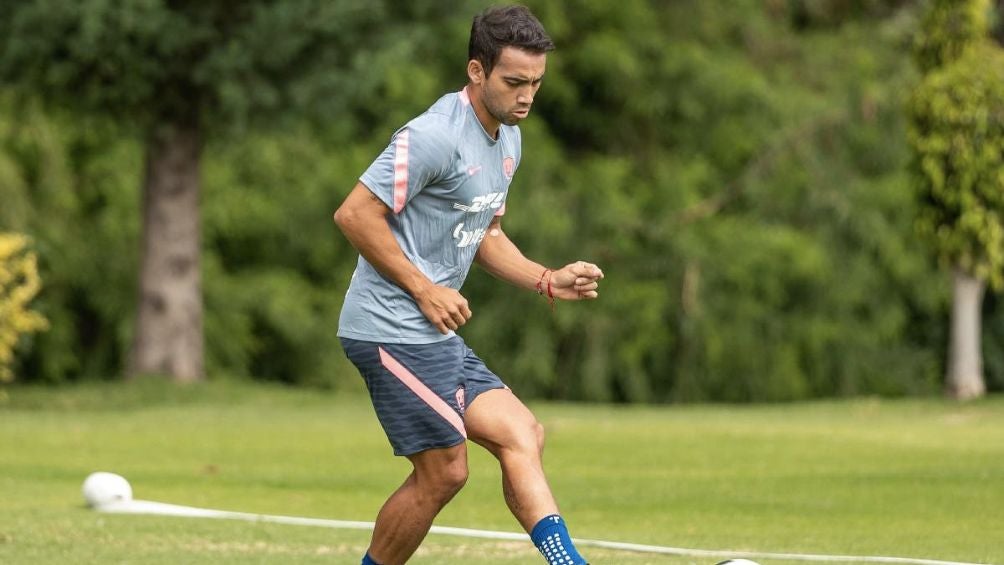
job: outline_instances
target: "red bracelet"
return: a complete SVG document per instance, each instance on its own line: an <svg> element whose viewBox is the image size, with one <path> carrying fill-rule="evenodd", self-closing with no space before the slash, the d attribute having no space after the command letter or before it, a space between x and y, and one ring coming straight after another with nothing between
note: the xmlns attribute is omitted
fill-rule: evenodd
<svg viewBox="0 0 1004 565"><path fill-rule="evenodd" d="M551 282L551 275L554 273L549 269L545 269L536 285L537 294L542 295L545 293L544 286L544 278L547 277L546 286L546 293L549 304L553 312L554 309L555 299L553 293Z"/></svg>
<svg viewBox="0 0 1004 565"><path fill-rule="evenodd" d="M545 269L542 273L539 279L536 284L536 291L538 295L543 295L545 292L543 285L544 281L544 277L548 275L551 272L550 269ZM548 286L549 284L549 278L548 280Z"/></svg>

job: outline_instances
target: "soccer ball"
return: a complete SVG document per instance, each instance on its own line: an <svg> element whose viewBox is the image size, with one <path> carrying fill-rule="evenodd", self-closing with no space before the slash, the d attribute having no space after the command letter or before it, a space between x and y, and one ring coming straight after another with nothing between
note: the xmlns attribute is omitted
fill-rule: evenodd
<svg viewBox="0 0 1004 565"><path fill-rule="evenodd" d="M729 559L718 563L715 565L759 565L759 564L751 560L739 558L734 559Z"/></svg>
<svg viewBox="0 0 1004 565"><path fill-rule="evenodd" d="M88 505L94 508L99 508L106 505L119 502L127 502L132 500L132 488L126 479L119 475L107 472L96 472L89 475L85 480L82 487L82 493Z"/></svg>

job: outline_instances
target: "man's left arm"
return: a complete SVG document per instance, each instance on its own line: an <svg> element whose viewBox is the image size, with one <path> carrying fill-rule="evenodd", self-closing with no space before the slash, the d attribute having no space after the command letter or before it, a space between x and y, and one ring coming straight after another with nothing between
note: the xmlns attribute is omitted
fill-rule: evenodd
<svg viewBox="0 0 1004 565"><path fill-rule="evenodd" d="M527 258L521 252L502 230L500 217L495 217L485 237L481 243L475 260L492 275L522 288L548 294L552 297L567 300L594 299L598 297L598 281L604 277L602 270L594 264L582 261L569 264L557 270L553 270Z"/></svg>

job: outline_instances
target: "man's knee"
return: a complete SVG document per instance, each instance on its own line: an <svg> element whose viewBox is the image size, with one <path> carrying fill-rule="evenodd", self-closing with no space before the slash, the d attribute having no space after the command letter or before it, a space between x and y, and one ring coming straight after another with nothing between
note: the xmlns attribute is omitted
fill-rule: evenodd
<svg viewBox="0 0 1004 565"><path fill-rule="evenodd" d="M451 498L465 486L469 475L469 472L466 459L453 461L442 470L438 483L439 488L443 494Z"/></svg>
<svg viewBox="0 0 1004 565"><path fill-rule="evenodd" d="M534 418L520 424L518 428L511 435L509 444L503 446L503 453L508 452L522 456L539 457L543 452L545 441L545 431L543 425Z"/></svg>
<svg viewBox="0 0 1004 565"><path fill-rule="evenodd" d="M538 420L534 420L532 428L533 428L534 436L536 440L536 449L538 454L542 454L545 444L545 432L544 427Z"/></svg>
<svg viewBox="0 0 1004 565"><path fill-rule="evenodd" d="M464 487L468 477L468 469L466 452L459 450L455 453L448 454L444 453L419 461L413 460L415 467L415 479L419 487L429 495L444 502L450 499Z"/></svg>

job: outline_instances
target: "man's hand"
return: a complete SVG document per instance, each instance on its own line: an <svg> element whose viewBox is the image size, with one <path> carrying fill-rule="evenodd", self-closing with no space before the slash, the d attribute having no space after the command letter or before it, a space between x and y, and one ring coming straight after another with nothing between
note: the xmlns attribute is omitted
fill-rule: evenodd
<svg viewBox="0 0 1004 565"><path fill-rule="evenodd" d="M567 300L573 300L594 299L598 297L598 281L604 277L602 270L593 264L582 261L578 261L551 273L550 278L550 292L556 298Z"/></svg>
<svg viewBox="0 0 1004 565"><path fill-rule="evenodd" d="M448 334L450 330L456 330L470 319L472 314L467 301L456 289L435 285L413 295L426 318L443 334Z"/></svg>

